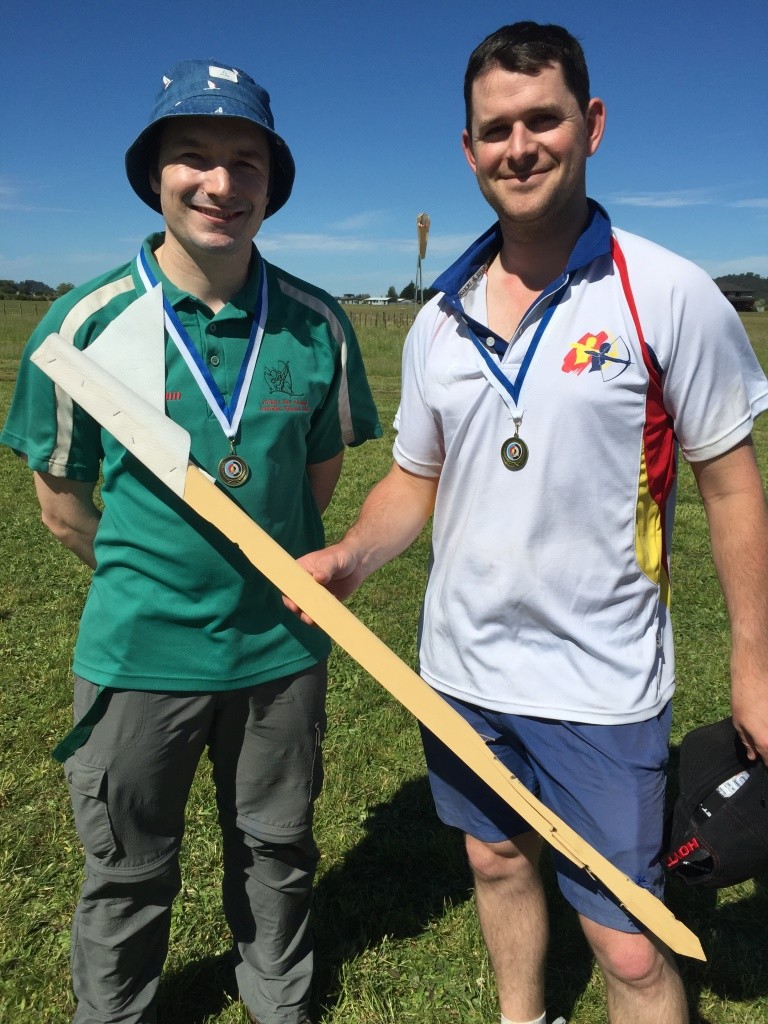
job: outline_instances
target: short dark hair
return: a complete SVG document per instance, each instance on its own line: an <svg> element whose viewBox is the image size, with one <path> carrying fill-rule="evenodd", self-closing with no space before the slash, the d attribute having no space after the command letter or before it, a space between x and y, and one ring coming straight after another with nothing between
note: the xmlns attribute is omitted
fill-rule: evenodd
<svg viewBox="0 0 768 1024"><path fill-rule="evenodd" d="M583 50L577 39L561 26L552 24L543 25L530 21L523 21L502 27L484 39L470 55L464 79L464 94L467 131L471 131L472 109L472 88L476 79L497 66L509 71L533 75L538 73L546 66L560 64L566 84L575 97L582 112L586 113L590 97L589 75Z"/></svg>

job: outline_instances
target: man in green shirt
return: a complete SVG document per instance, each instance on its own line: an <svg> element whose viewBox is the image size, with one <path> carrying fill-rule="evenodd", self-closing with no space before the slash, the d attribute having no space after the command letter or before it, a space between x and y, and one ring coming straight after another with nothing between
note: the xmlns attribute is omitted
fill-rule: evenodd
<svg viewBox="0 0 768 1024"><path fill-rule="evenodd" d="M86 877L72 930L72 962L78 1024L154 1024L158 981L167 950L172 902L180 886L178 859L186 800L199 758L206 748L212 763L224 848L223 906L233 935L237 982L252 1019L264 1024L301 1024L306 1018L312 967L309 907L317 851L312 834L312 808L321 784L327 638L288 613L275 589L230 545L157 482L108 434L29 362L29 354L53 331L86 349L115 319L159 286L157 316L164 375L137 384L192 436L191 454L261 526L296 557L323 544L321 515L339 478L344 448L381 435L354 331L331 296L265 262L252 242L263 221L287 202L295 176L293 158L274 126L267 93L242 71L217 62L184 61L165 74L148 126L126 153L126 173L137 195L164 217L165 232L148 237L134 260L64 295L35 330L22 360L12 407L0 440L23 456L32 470L44 522L58 539L95 570L75 647L75 719L85 726L59 745L86 860ZM117 367L127 344L139 366L151 338L111 335ZM103 515L92 501L100 473Z"/></svg>

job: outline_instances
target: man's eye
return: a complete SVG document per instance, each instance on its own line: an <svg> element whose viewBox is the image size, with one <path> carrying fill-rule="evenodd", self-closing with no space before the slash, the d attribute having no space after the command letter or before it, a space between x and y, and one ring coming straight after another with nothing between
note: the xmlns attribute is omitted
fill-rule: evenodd
<svg viewBox="0 0 768 1024"><path fill-rule="evenodd" d="M509 135L509 130L504 126L493 126L483 131L481 135L482 141L491 142L504 140Z"/></svg>
<svg viewBox="0 0 768 1024"><path fill-rule="evenodd" d="M546 131L556 127L559 122L557 117L552 114L543 114L535 117L529 123L530 130L539 131Z"/></svg>

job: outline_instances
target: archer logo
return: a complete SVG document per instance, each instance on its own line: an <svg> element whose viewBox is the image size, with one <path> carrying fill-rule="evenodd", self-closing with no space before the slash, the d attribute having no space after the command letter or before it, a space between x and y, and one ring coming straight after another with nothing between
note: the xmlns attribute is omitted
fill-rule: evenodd
<svg viewBox="0 0 768 1024"><path fill-rule="evenodd" d="M275 367L268 367L264 372L264 378L270 393L271 394L277 393L296 398L303 396L294 392L292 383L292 379L288 363L284 361L279 361Z"/></svg>
<svg viewBox="0 0 768 1024"><path fill-rule="evenodd" d="M609 381L621 375L631 363L630 353L628 347L621 337L613 338L605 330L595 334L587 333L578 341L572 344L563 361L562 372L580 375L586 370L590 373L600 372L603 381Z"/></svg>

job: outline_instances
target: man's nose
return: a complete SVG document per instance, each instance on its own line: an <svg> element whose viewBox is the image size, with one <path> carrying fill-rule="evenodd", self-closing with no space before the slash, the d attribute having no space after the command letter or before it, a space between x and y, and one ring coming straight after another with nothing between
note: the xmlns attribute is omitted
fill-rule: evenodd
<svg viewBox="0 0 768 1024"><path fill-rule="evenodd" d="M535 138L524 123L517 122L513 126L508 138L506 155L509 160L517 165L529 162L536 156L537 146Z"/></svg>
<svg viewBox="0 0 768 1024"><path fill-rule="evenodd" d="M233 179L228 167L225 165L218 164L210 167L206 170L204 184L205 190L209 195L222 196L230 195L234 191L233 183Z"/></svg>

